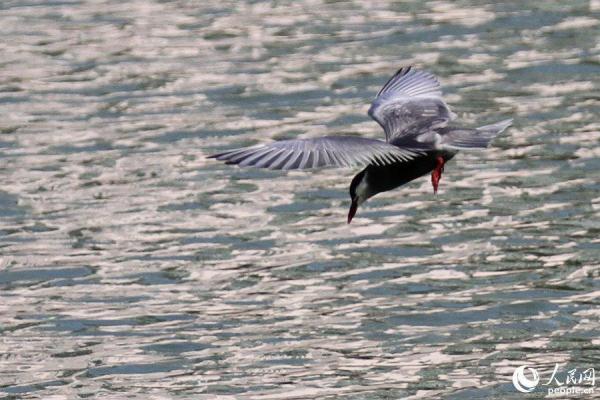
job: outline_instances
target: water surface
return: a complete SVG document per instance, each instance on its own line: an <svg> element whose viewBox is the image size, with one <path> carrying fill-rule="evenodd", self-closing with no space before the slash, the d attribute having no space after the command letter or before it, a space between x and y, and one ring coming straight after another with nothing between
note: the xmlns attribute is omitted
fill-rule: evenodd
<svg viewBox="0 0 600 400"><path fill-rule="evenodd" d="M1 60L0 65L0 330L0 396L7 398L110 398L271 399L526 398L510 383L515 366L535 366L545 382L558 362L563 375L568 368L600 368L599 315L600 211L599 148L600 62L598 1L542 2L437 1L433 2L305 1L4 1L0 5ZM513 116L516 123L485 152L461 153L448 164L437 196L426 177L370 200L347 226L348 186L355 169L284 173L226 166L205 157L216 151L278 139L343 134L382 138L380 127L366 116L367 105L388 77L401 65L415 65L439 75L449 104L466 126L483 125ZM544 397L544 385L527 398Z"/></svg>

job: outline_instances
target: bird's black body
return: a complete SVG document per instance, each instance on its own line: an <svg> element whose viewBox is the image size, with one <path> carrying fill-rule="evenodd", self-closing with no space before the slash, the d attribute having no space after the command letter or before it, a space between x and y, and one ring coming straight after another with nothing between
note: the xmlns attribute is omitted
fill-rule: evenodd
<svg viewBox="0 0 600 400"><path fill-rule="evenodd" d="M394 189L431 172L436 168L438 157L442 157L445 163L454 157L455 153L447 151L431 151L423 155L410 160L381 166L372 164L368 166L353 178L357 180L357 184L360 179L359 175L366 174L367 181L370 188L374 193L378 193Z"/></svg>
<svg viewBox="0 0 600 400"><path fill-rule="evenodd" d="M437 192L437 187L445 162L449 161L456 153L452 151L440 150L431 150L410 160L382 165L374 164L370 164L353 178L349 190L351 200L351 204L348 216L348 223L350 223L354 216L359 205L367 199L379 193L391 190L403 185L432 171L432 183L434 188L434 192Z"/></svg>

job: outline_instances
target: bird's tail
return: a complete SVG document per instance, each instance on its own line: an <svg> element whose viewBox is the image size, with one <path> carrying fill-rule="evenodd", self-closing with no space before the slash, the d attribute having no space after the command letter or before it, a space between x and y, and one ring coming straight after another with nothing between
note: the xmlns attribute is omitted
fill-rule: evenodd
<svg viewBox="0 0 600 400"><path fill-rule="evenodd" d="M449 132L443 136L442 143L447 148L456 150L484 148L488 147L491 141L510 126L514 120L508 119L493 124L487 125L474 129L457 129Z"/></svg>
<svg viewBox="0 0 600 400"><path fill-rule="evenodd" d="M511 118L493 124L487 125L477 128L477 131L484 132L492 132L494 136L494 137L498 135L508 128L508 127L512 125L513 119Z"/></svg>

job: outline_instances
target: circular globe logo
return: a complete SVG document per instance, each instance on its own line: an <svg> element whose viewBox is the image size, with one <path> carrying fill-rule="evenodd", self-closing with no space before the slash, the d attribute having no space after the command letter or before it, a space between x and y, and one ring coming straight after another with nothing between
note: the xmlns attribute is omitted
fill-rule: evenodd
<svg viewBox="0 0 600 400"><path fill-rule="evenodd" d="M533 391L539 382L539 376L537 371L533 368L526 368L526 366L521 366L516 368L513 374L513 384L517 390L521 392L526 393ZM532 379L527 378L525 375L525 369L529 370L532 375Z"/></svg>

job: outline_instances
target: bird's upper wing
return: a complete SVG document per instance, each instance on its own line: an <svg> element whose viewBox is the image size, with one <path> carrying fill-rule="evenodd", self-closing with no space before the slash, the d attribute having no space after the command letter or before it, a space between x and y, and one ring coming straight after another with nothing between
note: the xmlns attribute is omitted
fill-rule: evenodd
<svg viewBox="0 0 600 400"><path fill-rule="evenodd" d="M400 69L382 88L373 102L368 112L369 116L381 125L385 132L387 141L402 145L403 142L410 143L410 136L417 135L432 129L445 126L454 116L442 98L442 93L439 82L433 74L406 67Z"/></svg>
<svg viewBox="0 0 600 400"><path fill-rule="evenodd" d="M228 151L210 156L208 157L224 161L229 164L238 164L242 166L253 166L274 169L302 169L331 166L343 167L374 164L384 165L413 158L422 152L401 148L379 140L349 136L327 136L318 138L285 140L238 149Z"/></svg>

